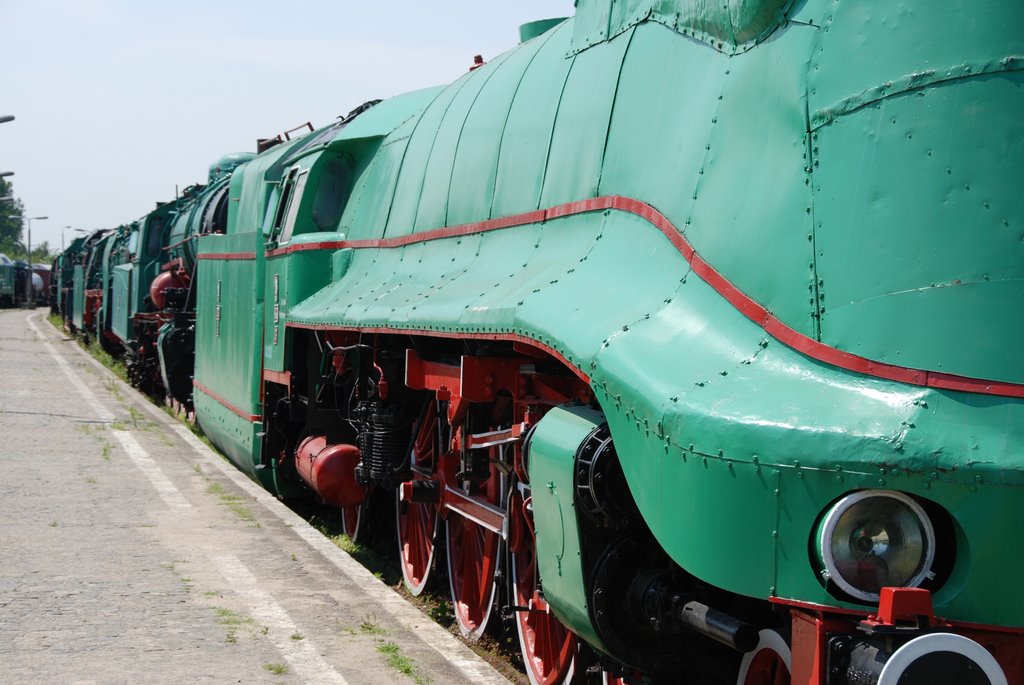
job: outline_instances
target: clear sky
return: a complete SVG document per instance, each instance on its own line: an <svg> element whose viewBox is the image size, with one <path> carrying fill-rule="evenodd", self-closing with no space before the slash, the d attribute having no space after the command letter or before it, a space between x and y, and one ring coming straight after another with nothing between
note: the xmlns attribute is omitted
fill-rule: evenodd
<svg viewBox="0 0 1024 685"><path fill-rule="evenodd" d="M205 180L209 164L226 152L254 150L255 141L309 121L319 127L366 101L454 80L467 69L476 53L488 59L517 45L519 24L536 19L572 15L574 0L468 0L361 2L350 0L250 0L0 0L0 115L13 114L17 120L0 125L0 171L15 171L11 181L29 216L47 215L48 221L33 222L32 241L59 247L64 226L88 229L117 226L150 212L156 201L172 199L176 188Z"/></svg>

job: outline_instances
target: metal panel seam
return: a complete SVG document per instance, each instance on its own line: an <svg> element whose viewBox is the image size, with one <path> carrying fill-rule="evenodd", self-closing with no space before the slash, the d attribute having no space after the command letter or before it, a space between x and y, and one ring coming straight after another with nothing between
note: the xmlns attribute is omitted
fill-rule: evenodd
<svg viewBox="0 0 1024 685"><path fill-rule="evenodd" d="M555 34L570 22L563 22L559 27L547 32L538 48L531 57L520 77L509 103L509 107L504 119L498 141L498 152L495 162L495 175L492 190L490 206L488 210L488 217L493 218L495 196L497 192L498 174L501 162L501 154L505 135L510 115L525 76L532 66L536 58Z"/></svg>
<svg viewBox="0 0 1024 685"><path fill-rule="evenodd" d="M193 380L193 386L204 394L214 400L239 417L251 422L255 423L263 421L261 415L248 414L202 384L199 381Z"/></svg>
<svg viewBox="0 0 1024 685"><path fill-rule="evenodd" d="M913 73L885 83L881 85L868 88L854 95L846 97L833 105L819 109L814 114L812 119L813 131L829 124L839 117L855 112L885 99L924 88L930 86L997 73L1024 70L1024 56L1010 55L998 60L993 60L977 65L966 64L949 67L941 71L934 69Z"/></svg>
<svg viewBox="0 0 1024 685"><path fill-rule="evenodd" d="M627 40L627 44L623 52L616 78L615 90L612 96L606 128L604 144L602 150L602 156L595 187L600 191L603 176L604 164L607 154L611 131L611 127L614 116L623 70L636 33L636 25L630 28L630 34Z"/></svg>
<svg viewBox="0 0 1024 685"><path fill-rule="evenodd" d="M469 106L461 124L458 135L454 152L452 156L452 163L449 175L449 184L445 202L445 224L447 224L452 194L452 183L454 179L454 173L457 162L458 164L459 153L463 140L463 134L465 130L466 123L473 112L475 106L485 88L490 81L497 73L507 58L506 54L502 59L500 63L494 65L489 71ZM498 153L500 156L500 144L499 142ZM497 166L494 168L497 170ZM429 166L429 157L428 164ZM493 196L492 203L493 205Z"/></svg>
<svg viewBox="0 0 1024 685"><path fill-rule="evenodd" d="M540 205L544 196L544 190L547 178L547 174L550 163L550 158L555 131L557 127L558 117L567 84L571 75L576 62L576 54L572 55L572 62L567 70L562 86L559 93L558 104L555 110L555 114L553 118L548 140L543 173L540 181L537 202L537 209L541 209Z"/></svg>
<svg viewBox="0 0 1024 685"><path fill-rule="evenodd" d="M412 213L413 226L418 215L426 175L438 136L437 135L452 104L462 90L470 80L469 76L464 76L458 84L457 89L449 101L438 123L438 131L435 131L431 138L430 151L427 155L422 171L423 176L420 182L416 202L416 208ZM404 162L419 126L429 109L429 105L423 111L409 135L409 139L403 151L398 173L396 173L387 216L384 223L384 231L386 232L394 204L394 196L401 178L401 174L405 169ZM443 89L430 104L431 107L447 89Z"/></svg>

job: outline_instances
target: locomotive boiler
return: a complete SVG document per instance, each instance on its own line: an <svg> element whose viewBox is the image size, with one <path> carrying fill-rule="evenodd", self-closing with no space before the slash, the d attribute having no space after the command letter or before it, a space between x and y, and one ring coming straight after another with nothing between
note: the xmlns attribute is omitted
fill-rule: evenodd
<svg viewBox="0 0 1024 685"><path fill-rule="evenodd" d="M203 430L241 469L282 497L311 493L336 506L349 535L359 537L367 517L394 518L404 582L413 595L446 576L460 632L473 640L503 617L515 627L530 683L548 685L576 680L761 684L1024 683L1024 589L1015 575L1022 549L1013 523L1024 519L1024 360L1015 347L1024 282L1024 76L1023 7L1009 0L969 5L837 0L578 0L575 17L526 25L519 46L445 85L366 104L334 124L240 162L219 187L226 206L222 230L180 234L197 252L180 300L187 372L162 372L191 405Z"/></svg>

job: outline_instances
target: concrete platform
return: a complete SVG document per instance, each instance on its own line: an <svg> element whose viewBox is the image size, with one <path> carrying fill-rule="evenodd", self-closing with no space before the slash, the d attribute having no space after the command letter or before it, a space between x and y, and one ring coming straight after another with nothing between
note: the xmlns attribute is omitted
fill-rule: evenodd
<svg viewBox="0 0 1024 685"><path fill-rule="evenodd" d="M400 683L479 683L507 685L506 679L274 498L241 475L182 426L150 404L60 334L40 311L0 310L0 464L4 468L0 508L0 683L318 683L344 685ZM412 676L398 671L387 655L396 651L413 667Z"/></svg>

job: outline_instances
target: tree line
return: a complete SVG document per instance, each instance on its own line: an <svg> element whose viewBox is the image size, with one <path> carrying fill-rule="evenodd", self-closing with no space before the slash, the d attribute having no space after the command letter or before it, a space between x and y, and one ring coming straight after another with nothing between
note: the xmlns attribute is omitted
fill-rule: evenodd
<svg viewBox="0 0 1024 685"><path fill-rule="evenodd" d="M8 181L0 177L0 253L5 254L12 259L26 259L28 255L24 241L24 220L17 215L24 215L24 206L20 199L14 198L13 185ZM57 254L56 250L51 251L47 241L32 245L31 263L49 263Z"/></svg>

